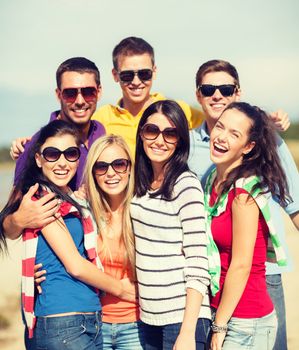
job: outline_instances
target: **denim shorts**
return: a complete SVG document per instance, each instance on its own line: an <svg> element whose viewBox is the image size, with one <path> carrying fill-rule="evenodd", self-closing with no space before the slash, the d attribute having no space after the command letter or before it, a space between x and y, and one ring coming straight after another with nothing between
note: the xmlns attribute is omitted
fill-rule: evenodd
<svg viewBox="0 0 299 350"><path fill-rule="evenodd" d="M101 315L100 311L93 314L77 314L68 316L52 317L38 317L35 330L36 350L78 350L82 349L95 350L103 350L102 328Z"/></svg>
<svg viewBox="0 0 299 350"><path fill-rule="evenodd" d="M154 326L143 323L142 322L142 326L144 330L145 346L145 350L172 350L177 338L179 334L182 323L179 323L161 326ZM208 340L210 331L211 323L210 319L199 318L197 323L196 330L195 338L196 344L196 350L203 350L207 349Z"/></svg>
<svg viewBox="0 0 299 350"><path fill-rule="evenodd" d="M240 318L232 317L228 324L228 329L223 345L222 350L239 350L243 349L258 350L272 350L275 342L277 327L277 319L275 311L263 317L259 318Z"/></svg>
<svg viewBox="0 0 299 350"><path fill-rule="evenodd" d="M103 322L102 326L103 340L103 350L144 350L144 343L143 330L140 324L140 320L136 322L126 323L109 323Z"/></svg>

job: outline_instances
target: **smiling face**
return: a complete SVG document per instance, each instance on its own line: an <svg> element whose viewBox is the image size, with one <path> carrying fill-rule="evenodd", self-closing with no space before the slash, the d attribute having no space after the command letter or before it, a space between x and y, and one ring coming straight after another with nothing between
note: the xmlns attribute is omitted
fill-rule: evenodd
<svg viewBox="0 0 299 350"><path fill-rule="evenodd" d="M141 109L143 108L150 98L150 92L152 85L153 80L155 77L156 68L157 67L153 66L151 56L147 53L139 55L125 56L123 55L118 58L118 71L115 69L111 70L115 81L119 83L122 90L123 96L123 103L125 108L129 110L137 106ZM136 73L133 80L133 81L129 83L125 83L120 80L118 72L130 70L137 71L143 69L151 69L153 72L153 76L151 80L141 81Z"/></svg>
<svg viewBox="0 0 299 350"><path fill-rule="evenodd" d="M145 152L147 156L151 162L153 168L158 167L160 168L164 166L173 155L175 151L177 146L177 142L175 143L169 143L164 140L162 133L160 133L158 137L154 140L150 140L146 139L142 136L143 146ZM148 117L145 125L149 124L153 124L157 126L161 132L162 131L167 128L175 128L175 125L164 115L160 113L155 113Z"/></svg>
<svg viewBox="0 0 299 350"><path fill-rule="evenodd" d="M71 71L67 71L62 74L61 79L61 84L60 89L56 89L56 93L59 100L61 104L61 112L60 110L61 119L67 121L71 122L75 124L80 128L86 127L89 123L92 116L96 109L97 102L101 95L101 87L98 87L96 83L95 76L93 73L82 73ZM71 103L65 101L62 96L62 90L69 88L83 88L85 87L93 87L97 89L97 93L94 99L88 102L84 98L81 93L78 93L75 101Z"/></svg>
<svg viewBox="0 0 299 350"><path fill-rule="evenodd" d="M75 139L73 135L67 134L63 135L58 135L53 137L49 137L46 141L42 146L39 153L36 153L35 157L37 165L41 169L44 176L51 182L62 189L64 191L68 191L68 184L75 174L78 166L79 160L72 162L68 161L62 153L57 161L51 162L48 161L43 157L42 152L48 147L52 147L56 148L61 151L63 151L71 147L78 147Z"/></svg>
<svg viewBox="0 0 299 350"><path fill-rule="evenodd" d="M97 183L99 187L105 194L108 202L117 199L122 202L126 195L126 190L129 182L130 168L130 164L129 164L126 171L119 172L115 171L111 165L108 168L107 172L102 175L98 175L96 169L94 176ZM111 163L116 160L122 159L129 160L129 158L127 154L123 148L116 144L112 144L105 148L99 157L98 156L97 162ZM115 166L116 170L118 168Z"/></svg>
<svg viewBox="0 0 299 350"><path fill-rule="evenodd" d="M209 129L212 129L218 119L226 107L231 103L240 100L240 89L236 89L233 95L226 97L222 95L218 88L212 96L205 96L199 91L196 92L197 98L202 107L202 108L205 113ZM208 85L218 85L235 84L235 81L233 77L224 71L218 72L211 72L204 75L200 85L210 84Z"/></svg>
<svg viewBox="0 0 299 350"><path fill-rule="evenodd" d="M218 120L213 129L210 136L210 153L211 159L217 166L221 166L229 170L233 169L242 163L243 157L244 155L249 153L253 148L255 144L254 142L249 142L249 133L252 126L252 121L243 113L235 109L227 109Z"/></svg>

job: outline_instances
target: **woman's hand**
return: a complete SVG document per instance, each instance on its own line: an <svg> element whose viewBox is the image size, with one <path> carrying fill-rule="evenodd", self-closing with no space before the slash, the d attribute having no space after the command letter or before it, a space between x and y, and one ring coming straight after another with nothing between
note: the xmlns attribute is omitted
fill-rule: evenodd
<svg viewBox="0 0 299 350"><path fill-rule="evenodd" d="M129 278L125 278L120 281L122 286L122 291L118 298L120 298L130 302L135 302L137 298L138 294L137 291L137 287L136 283L132 282Z"/></svg>
<svg viewBox="0 0 299 350"><path fill-rule="evenodd" d="M40 285L46 278L44 275L46 274L46 270L40 270L42 266L42 263L34 265L34 279L35 285L39 294L42 294L42 289Z"/></svg>
<svg viewBox="0 0 299 350"><path fill-rule="evenodd" d="M213 333L211 341L210 350L221 350L226 334L225 332L220 332L222 333Z"/></svg>
<svg viewBox="0 0 299 350"><path fill-rule="evenodd" d="M86 187L85 184L82 184L78 189L77 191L74 191L74 194L77 198L85 200L87 197Z"/></svg>
<svg viewBox="0 0 299 350"><path fill-rule="evenodd" d="M180 333L177 338L173 348L173 350L187 350L185 349L191 350L195 350L196 348L195 337L194 332L189 332L191 333Z"/></svg>

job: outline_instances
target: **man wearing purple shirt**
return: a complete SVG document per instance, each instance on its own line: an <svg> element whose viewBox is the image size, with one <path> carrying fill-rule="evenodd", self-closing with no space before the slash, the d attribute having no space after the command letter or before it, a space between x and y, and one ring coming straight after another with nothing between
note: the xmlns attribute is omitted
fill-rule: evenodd
<svg viewBox="0 0 299 350"><path fill-rule="evenodd" d="M74 124L78 127L81 135L81 154L77 174L70 184L72 189L77 189L81 182L84 166L89 148L96 139L105 134L105 129L102 124L91 119L92 116L96 109L97 103L101 95L100 74L98 69L94 63L83 57L77 57L66 60L58 68L56 74L56 79L57 83L56 94L61 106L60 111L53 112L49 120L61 119ZM24 196L19 208L14 214L7 216L3 223L4 230L8 238L14 239L18 237L25 227L36 228L44 226L55 220L54 214L56 213L58 203L51 192L37 201L32 201L31 198L37 189L38 183L29 189L28 193ZM37 138L38 133L32 137L32 140L26 143L24 152L20 156L16 164L15 183L20 176L25 165L27 157L30 151L30 145Z"/></svg>

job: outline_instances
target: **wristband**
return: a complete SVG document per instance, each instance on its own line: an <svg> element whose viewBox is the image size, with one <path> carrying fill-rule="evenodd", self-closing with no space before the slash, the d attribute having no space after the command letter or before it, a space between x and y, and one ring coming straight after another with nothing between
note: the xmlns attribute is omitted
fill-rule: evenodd
<svg viewBox="0 0 299 350"><path fill-rule="evenodd" d="M216 324L214 323L216 322L212 322L211 328L213 333L226 333L228 328L228 326L227 325L221 326L220 326Z"/></svg>

